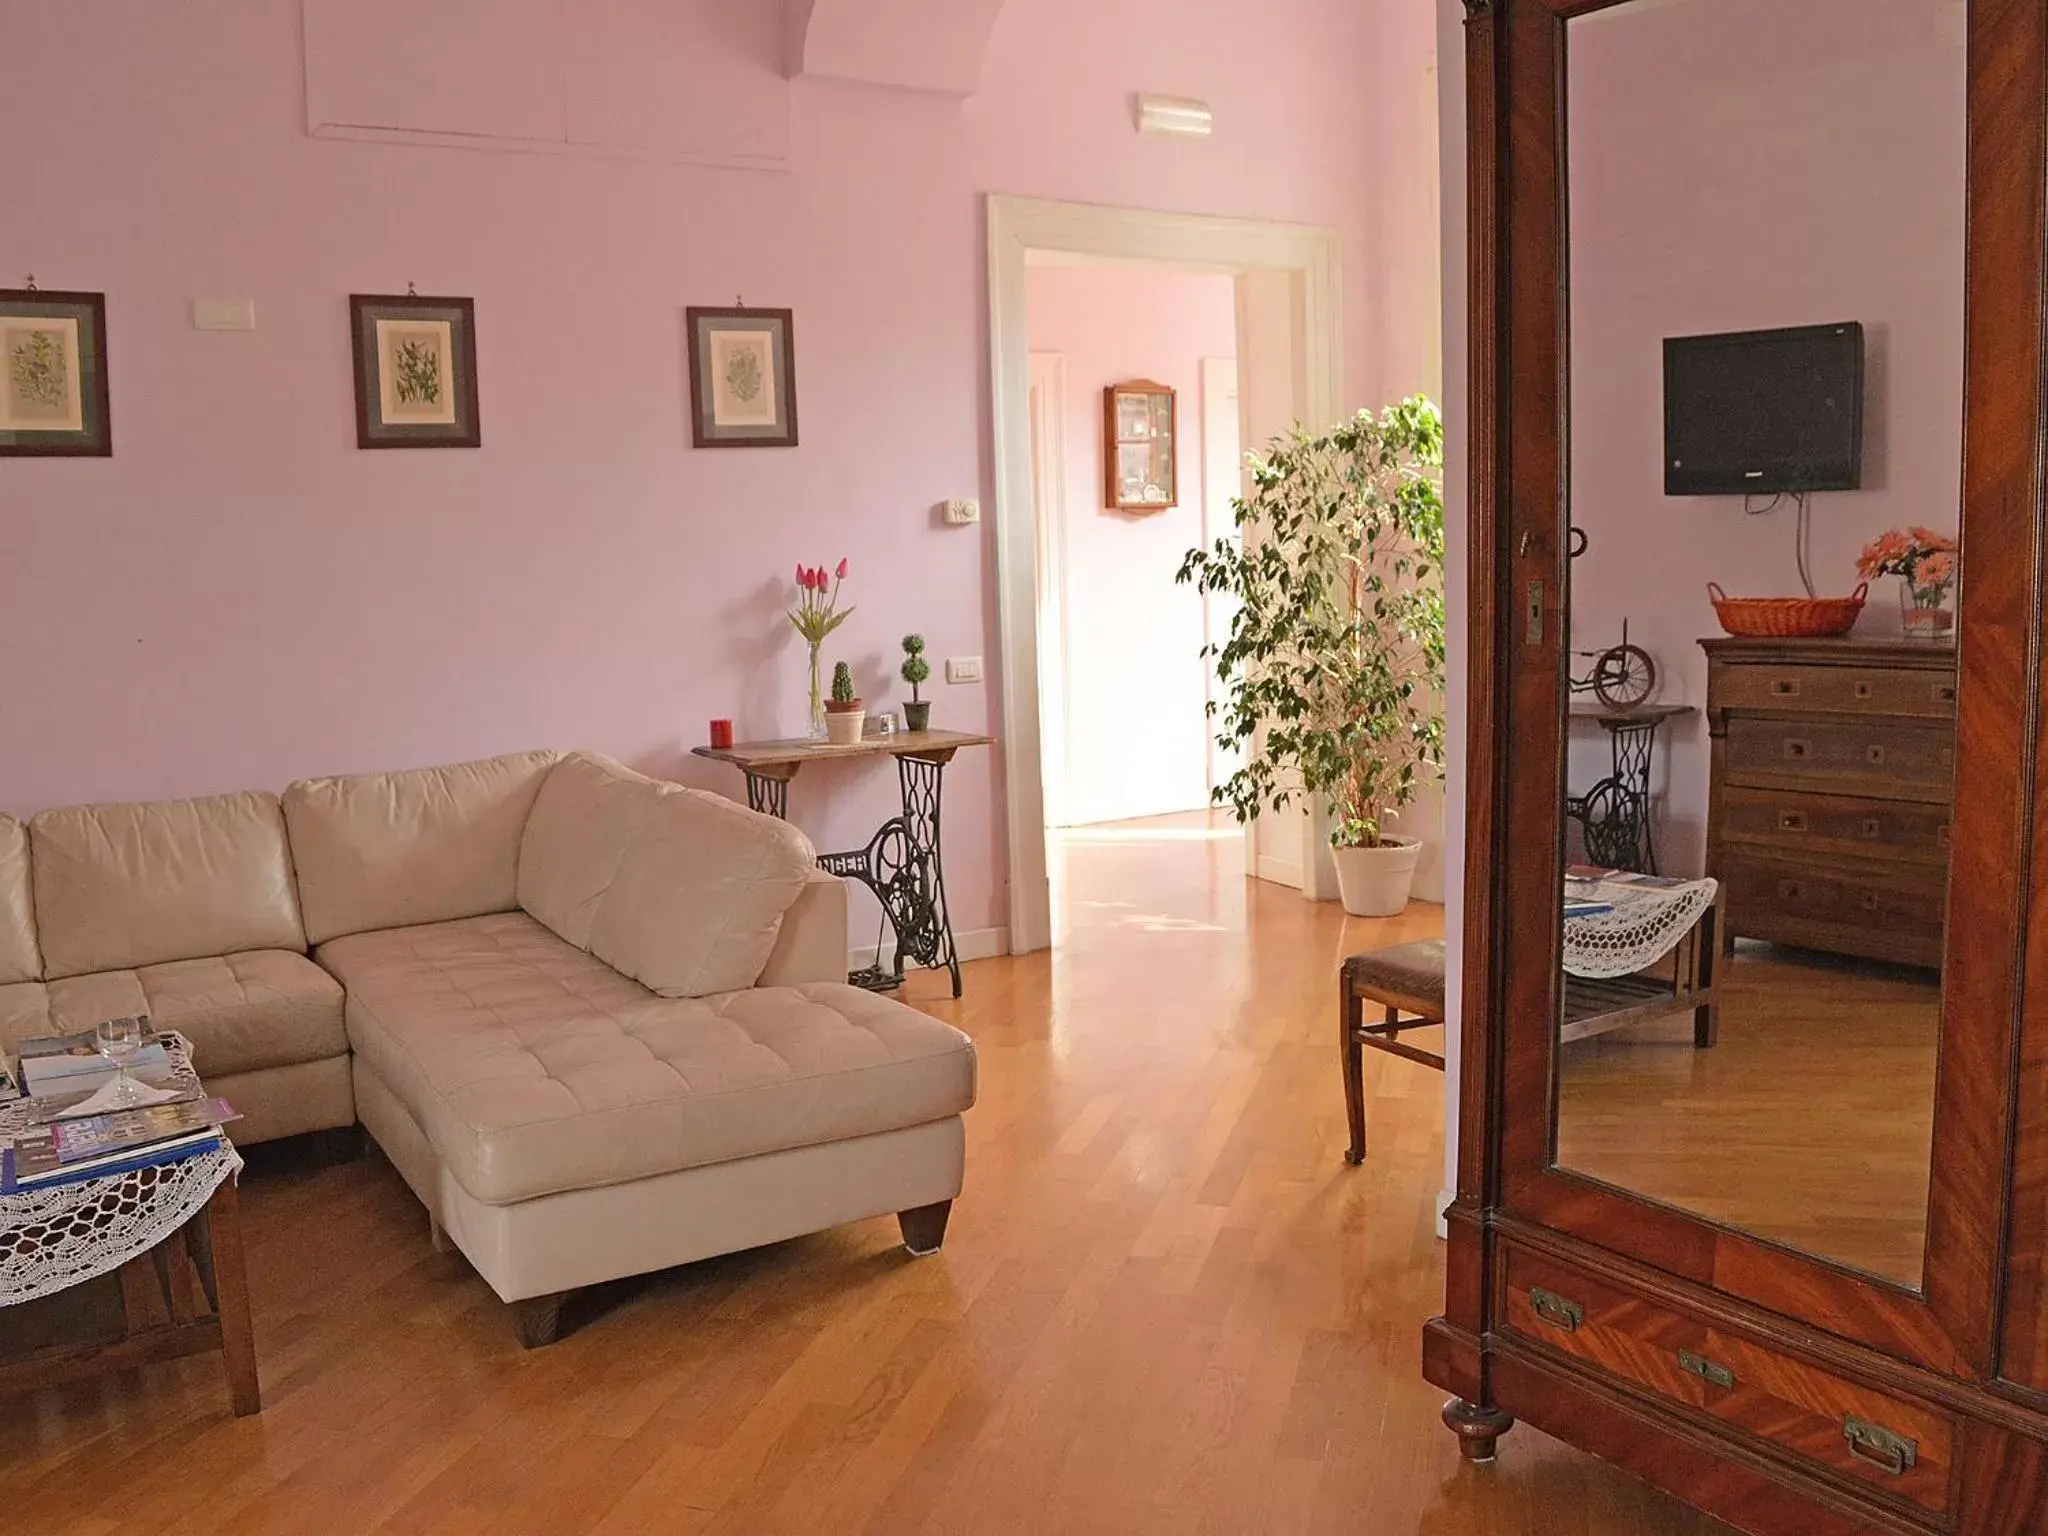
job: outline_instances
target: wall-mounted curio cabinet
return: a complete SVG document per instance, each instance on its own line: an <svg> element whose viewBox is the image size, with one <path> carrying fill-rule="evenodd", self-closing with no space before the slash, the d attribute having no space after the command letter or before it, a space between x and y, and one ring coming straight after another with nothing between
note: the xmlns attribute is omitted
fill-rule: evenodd
<svg viewBox="0 0 2048 1536"><path fill-rule="evenodd" d="M1164 385L1141 379L1108 386L1104 392L1104 422L1105 504L1111 509L1140 512L1161 510L1177 506L1176 460L1177 430L1175 390Z"/></svg>

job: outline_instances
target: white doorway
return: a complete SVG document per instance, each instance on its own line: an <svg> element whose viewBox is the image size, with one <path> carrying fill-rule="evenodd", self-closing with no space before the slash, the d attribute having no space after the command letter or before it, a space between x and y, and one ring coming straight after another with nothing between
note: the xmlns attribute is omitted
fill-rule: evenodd
<svg viewBox="0 0 2048 1536"><path fill-rule="evenodd" d="M1234 502L1243 492L1244 470L1237 359L1233 357L1208 357L1201 360L1202 543L1206 548L1235 528ZM1241 765L1243 754L1217 742L1224 700L1213 656L1204 660L1205 707L1211 711L1207 736L1207 770L1211 792L1228 781ZM1219 647L1226 641L1238 605L1223 594L1211 594L1204 602L1204 646Z"/></svg>
<svg viewBox="0 0 2048 1536"><path fill-rule="evenodd" d="M1011 947L1019 953L1050 945L1052 930L1047 856L1046 689L1065 706L1059 680L1046 664L1041 630L1059 622L1043 606L1046 554L1040 521L1028 291L1033 262L1145 265L1231 275L1237 323L1237 399L1240 445L1264 442L1300 422L1334 421L1342 397L1337 236L1331 231L1254 221L1167 214L993 196L989 200L991 363L996 472L995 521L1003 689ZM1310 900L1334 895L1334 875L1320 829L1309 816L1266 816L1254 824L1252 866L1261 877L1298 886ZM1199 399L1187 402L1183 430L1201 419L1208 407ZM1202 474L1203 505L1208 514L1208 473ZM1040 411L1049 384L1039 372ZM1072 742L1054 742L1054 751L1071 752Z"/></svg>

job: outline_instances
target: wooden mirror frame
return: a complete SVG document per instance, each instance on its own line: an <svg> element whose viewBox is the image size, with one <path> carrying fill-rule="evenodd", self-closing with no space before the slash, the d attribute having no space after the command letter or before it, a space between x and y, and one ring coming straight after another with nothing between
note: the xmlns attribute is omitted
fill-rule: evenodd
<svg viewBox="0 0 2048 1536"><path fill-rule="evenodd" d="M1565 29L1569 19L1629 0L1467 0L1470 339L1469 692L1460 1149L1444 1313L1425 1332L1426 1375L1472 1404L1488 1404L1489 1357L1498 1346L1495 1245L1502 1236L1536 1249L1564 1234L1598 1246L1641 1288L1673 1275L1941 1372L1988 1379L1996 1368L2001 1280L2040 1290L2048 1238L2048 1158L2019 1162L2012 1210L2003 1198L2015 1145L2048 1149L2048 1038L2020 1053L2022 974L2048 995L2048 924L2027 935L2030 901L2048 915L2048 825L2035 863L2033 751L2041 726L2042 429L2048 0L1969 0L1963 541L1970 575L1961 592L1953 854L1927 1239L1922 1288L1912 1289L1552 1165L1563 824L1568 308L1564 134Z"/></svg>

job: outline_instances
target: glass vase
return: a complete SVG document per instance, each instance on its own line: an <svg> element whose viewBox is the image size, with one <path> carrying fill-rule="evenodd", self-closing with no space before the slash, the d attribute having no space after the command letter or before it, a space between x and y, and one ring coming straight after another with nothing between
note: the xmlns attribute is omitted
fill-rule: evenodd
<svg viewBox="0 0 2048 1536"><path fill-rule="evenodd" d="M809 690L809 736L811 740L820 741L827 739L826 713L821 685L820 666L820 645L813 642L809 647L808 666Z"/></svg>
<svg viewBox="0 0 2048 1536"><path fill-rule="evenodd" d="M1902 578L1899 589L1903 632L1907 638L1943 642L1951 637L1955 616L1946 606L1949 594L1948 587L1920 586Z"/></svg>

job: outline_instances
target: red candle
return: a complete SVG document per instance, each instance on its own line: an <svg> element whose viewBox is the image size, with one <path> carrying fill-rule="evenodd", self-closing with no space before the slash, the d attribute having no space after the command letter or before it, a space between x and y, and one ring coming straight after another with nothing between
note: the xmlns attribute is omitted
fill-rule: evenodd
<svg viewBox="0 0 2048 1536"><path fill-rule="evenodd" d="M715 749L730 749L734 744L734 727L731 719L712 719L709 726L710 746Z"/></svg>

